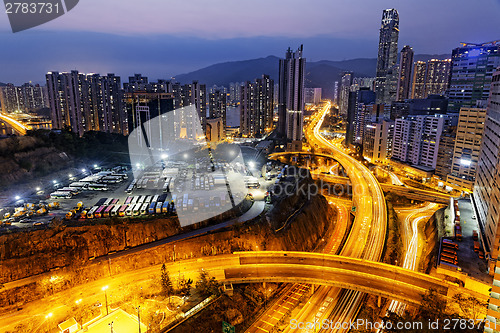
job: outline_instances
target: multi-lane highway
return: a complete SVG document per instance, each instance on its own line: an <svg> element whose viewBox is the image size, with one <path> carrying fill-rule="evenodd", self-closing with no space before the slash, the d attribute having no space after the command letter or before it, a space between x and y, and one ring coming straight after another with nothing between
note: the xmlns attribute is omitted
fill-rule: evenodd
<svg viewBox="0 0 500 333"><path fill-rule="evenodd" d="M384 192L393 192L411 199L423 201L428 201L446 204L449 203L451 195L435 191L403 186L382 183L380 186ZM348 185L353 186L352 190L353 194L359 189L359 185L353 184L349 177L345 177L326 174L316 175L318 174L312 174L314 179L316 177L323 179L321 180L334 184Z"/></svg>
<svg viewBox="0 0 500 333"><path fill-rule="evenodd" d="M311 122L305 131L306 138L313 147L331 152L333 157L339 162L347 173L351 182L357 188L353 193L353 204L356 217L348 237L341 252L341 256L379 261L384 248L387 223L386 205L382 189L373 174L363 165L353 158L346 154L333 143L323 137L320 130L322 124L331 104L327 103L321 111L313 117ZM323 296L313 302L307 303L300 313L302 314L298 321L314 321L320 311L322 317L338 322L347 321L353 318L359 310L363 296L362 292L335 288L330 288L323 292ZM319 308L314 303L323 305Z"/></svg>
<svg viewBox="0 0 500 333"><path fill-rule="evenodd" d="M424 242L422 236L419 232L419 225L429 219L440 206L434 203L429 203L420 208L402 209L398 210L398 213L407 214L404 220L402 231L403 239L403 244L405 248L405 255L402 267L407 269L414 270L418 269L417 265L421 254L422 246ZM401 315L406 307L406 304L393 300L389 305L388 309Z"/></svg>
<svg viewBox="0 0 500 333"><path fill-rule="evenodd" d="M312 286L309 284L302 284L296 283L289 286L281 293L277 299L245 332L250 333L269 332L282 318L296 307L302 297L306 296L310 293ZM334 229L330 238L326 240L326 244L323 249L323 253L332 254L337 254L349 228L349 215L348 211L351 205L351 201L345 201L342 203L337 203L330 201L329 203L335 206L337 213L337 218L334 222ZM328 287L320 287L324 289L328 289Z"/></svg>
<svg viewBox="0 0 500 333"><path fill-rule="evenodd" d="M419 304L422 294L429 288L433 288L443 295L447 294L448 285L445 281L425 274L379 262L328 254L286 251L249 251L245 252L236 252L232 255L238 257L239 263L234 266L234 257L228 256L227 259L232 267L227 267L222 259L217 260L220 266L212 273L217 277L227 282L237 283L258 282L281 282L302 281L314 284L340 286L355 290L364 291L390 298L401 300L415 304Z"/></svg>
<svg viewBox="0 0 500 333"><path fill-rule="evenodd" d="M31 127L25 125L13 118L5 114L1 113L0 114L0 120L4 121L6 123L10 126L17 132L22 135L26 135L27 131L31 129Z"/></svg>

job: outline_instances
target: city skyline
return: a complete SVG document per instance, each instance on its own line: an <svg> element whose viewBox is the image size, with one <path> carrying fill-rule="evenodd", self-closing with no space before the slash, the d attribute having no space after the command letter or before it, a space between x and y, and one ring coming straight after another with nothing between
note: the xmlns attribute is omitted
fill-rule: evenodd
<svg viewBox="0 0 500 333"><path fill-rule="evenodd" d="M339 0L248 2L226 0L179 2L112 0L100 3L94 0L54 0L50 2L12 3L4 1L13 32L0 21L0 41L4 47L0 57L0 185L0 332L80 333L208 332L246 332L437 331L500 333L500 122L500 0L344 1ZM34 13L53 21L20 32L37 22Z"/></svg>
<svg viewBox="0 0 500 333"><path fill-rule="evenodd" d="M134 72L140 72L151 77L166 78L201 68L215 63L265 57L269 55L281 56L281 50L289 45L306 45L310 61L376 57L379 22L379 12L386 8L397 8L402 19L400 45L411 44L416 54L440 54L449 53L461 42L477 42L497 39L500 31L494 24L494 17L500 13L500 3L492 0L482 0L487 11L480 10L464 1L453 2L454 12L447 11L449 0L432 5L434 10L427 12L429 5L424 4L398 3L391 1L353 5L342 4L342 11L337 10L337 3L318 2L316 6L305 6L301 9L284 9L273 17L269 17L275 8L257 14L255 8L237 7L249 14L240 22L233 18L239 15L226 15L221 20L220 15L236 9L221 0L220 5L228 8L217 12L209 7L199 23L190 25L194 16L200 13L194 10L182 23L174 14L167 23L162 23L154 16L144 28L137 27L130 15L122 13L130 5L114 6L116 14L107 5L92 16L88 13L98 5L83 2L71 12L53 21L34 29L15 34L10 33L7 19L0 22L0 40L12 49L0 56L0 60L5 66L0 76L0 82L19 84L30 81L42 84L44 73L52 70L63 71L77 69L82 72L113 73L123 77ZM249 18L264 21L261 28L246 23ZM119 20L101 20L102 15L120 16ZM473 26L461 24L465 20L473 20L478 23ZM357 17L355 26L349 23L349 17ZM432 25L422 24L424 15L426 22L433 21ZM178 11L182 14L189 10L189 6ZM143 9L138 9L133 15L140 15ZM175 3L168 12L175 13ZM106 22L107 26L102 28L98 22ZM147 58L147 64L139 59ZM163 13L161 4L158 13ZM57 54L50 51L57 48ZM426 38L432 33L433 39Z"/></svg>

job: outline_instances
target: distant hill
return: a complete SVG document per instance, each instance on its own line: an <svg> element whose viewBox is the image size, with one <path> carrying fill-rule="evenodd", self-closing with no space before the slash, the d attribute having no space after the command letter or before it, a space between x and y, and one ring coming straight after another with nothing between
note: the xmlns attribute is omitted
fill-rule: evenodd
<svg viewBox="0 0 500 333"><path fill-rule="evenodd" d="M232 82L238 82L251 81L259 77L263 74L268 74L277 84L278 76L279 57L274 56L267 56L269 57L248 60L227 62L215 64L189 73L182 74L175 76L176 80L182 83L188 83L194 80L204 83L208 86L216 85L221 86L228 86ZM323 96L329 98L333 97L333 89L335 81L340 81L343 71L352 71L356 77L374 77L376 69L376 58L359 58L349 60L335 61L325 60L306 63L306 87L319 87L323 88ZM426 61L432 59L445 59L451 56L446 54L436 55L431 55L423 54L415 56L415 61Z"/></svg>
<svg viewBox="0 0 500 333"><path fill-rule="evenodd" d="M6 86L6 84L1 82L0 81L0 86Z"/></svg>
<svg viewBox="0 0 500 333"><path fill-rule="evenodd" d="M235 61L215 64L192 72L175 76L176 80L182 83L188 83L194 80L207 84L208 86L217 85L228 86L230 82L239 82L250 81L262 76L262 74L269 74L273 79L277 79L278 75L278 68L279 58L274 56L267 56L269 57L240 61Z"/></svg>

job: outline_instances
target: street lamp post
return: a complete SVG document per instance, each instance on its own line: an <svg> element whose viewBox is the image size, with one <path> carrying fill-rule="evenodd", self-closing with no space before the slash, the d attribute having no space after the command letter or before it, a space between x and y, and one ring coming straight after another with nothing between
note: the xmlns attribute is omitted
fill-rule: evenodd
<svg viewBox="0 0 500 333"><path fill-rule="evenodd" d="M139 333L141 333L141 329L140 314L140 306L138 306L137 309L138 322L139 326Z"/></svg>
<svg viewBox="0 0 500 333"><path fill-rule="evenodd" d="M102 289L105 293L105 301L106 311L106 315L108 315L109 314L108 307L107 292L108 286L104 286L103 288L102 286ZM112 324L111 326L111 331L112 329Z"/></svg>

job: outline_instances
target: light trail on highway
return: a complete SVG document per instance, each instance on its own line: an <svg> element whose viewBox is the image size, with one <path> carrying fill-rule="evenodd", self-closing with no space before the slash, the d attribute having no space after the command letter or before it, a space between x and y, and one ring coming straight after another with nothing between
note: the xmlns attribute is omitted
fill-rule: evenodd
<svg viewBox="0 0 500 333"><path fill-rule="evenodd" d="M328 101L319 114L315 116L305 131L306 137L312 146L326 148L332 151L332 155L346 171L353 185L353 205L356 211L356 217L348 237L341 252L342 256L379 261L382 255L385 243L385 238L387 226L387 216L385 200L380 184L367 168L359 162L345 153L334 144L330 142L321 135L320 128L331 105ZM329 319L335 322L349 321L356 316L360 308L364 294L357 291L328 287L320 287L328 290L320 289L311 300L299 313L297 320L301 322ZM298 332L288 327L284 332ZM303 332L313 332L308 329Z"/></svg>
<svg viewBox="0 0 500 333"><path fill-rule="evenodd" d="M439 206L433 203L429 203L423 207L415 209L411 209L411 211L405 218L403 225L405 244L406 251L405 252L405 256L402 267L411 270L416 270L421 244L421 240L418 231L418 227L421 222L431 217L431 216ZM389 311L402 315L406 307L406 304L392 300L388 308Z"/></svg>
<svg viewBox="0 0 500 333"><path fill-rule="evenodd" d="M22 135L26 135L27 131L32 129L31 128L30 126L26 126L20 122L13 118L4 114L0 113L0 120L4 121L8 124L16 131Z"/></svg>
<svg viewBox="0 0 500 333"><path fill-rule="evenodd" d="M306 284L299 284L297 283L287 288L278 298L245 332L249 333L268 332L276 325L286 313L294 308L303 296L311 292L312 285ZM349 218L348 207L346 206L347 200L343 200L342 204L329 201L329 204L334 206L338 212L338 216L332 235L328 240L322 252L329 254L337 254L341 245L348 227ZM321 286L322 292L330 288ZM349 200L349 207L351 203ZM328 200L332 199L327 197Z"/></svg>

